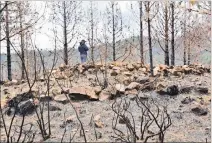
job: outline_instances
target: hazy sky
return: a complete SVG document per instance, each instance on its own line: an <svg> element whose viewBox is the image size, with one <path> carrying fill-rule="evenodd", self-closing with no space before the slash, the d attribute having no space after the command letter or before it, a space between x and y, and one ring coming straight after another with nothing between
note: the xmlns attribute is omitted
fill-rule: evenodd
<svg viewBox="0 0 212 143"><path fill-rule="evenodd" d="M132 34L137 35L139 34L139 14L139 9L137 1L117 1L122 12L123 24L130 26L130 29L124 29L123 31L125 38L132 36ZM40 27L42 24L42 29L36 31L33 38L36 42L37 47L41 49L53 49L54 45L51 37L53 33L49 30L52 26L52 24L48 21L50 9L48 7L45 12L45 21L41 20L37 26L35 27ZM97 12L104 12L109 2L110 1L93 1L94 5L94 7L98 9ZM40 15L43 14L45 1L30 1L33 5L38 10ZM82 9L84 10L85 14L88 14L88 9L90 6L90 2L88 1L83 1L81 5ZM86 26L84 22L79 30L85 31L86 33ZM98 27L102 27L103 23L102 19L100 18L98 22ZM5 42L4 44L3 42L2 48L2 52L6 52ZM144 23L144 35L147 35L146 27L146 23ZM133 9L135 13L135 14L132 13L131 4L133 5ZM87 39L87 37L85 37L81 36L80 39ZM62 29L60 31L61 35L62 33ZM49 5L52 2L48 2ZM98 33L100 37L101 34ZM85 17L82 18L86 18L86 15ZM87 36L86 34L83 35ZM89 23L88 21L87 24ZM71 44L70 47L72 46Z"/></svg>

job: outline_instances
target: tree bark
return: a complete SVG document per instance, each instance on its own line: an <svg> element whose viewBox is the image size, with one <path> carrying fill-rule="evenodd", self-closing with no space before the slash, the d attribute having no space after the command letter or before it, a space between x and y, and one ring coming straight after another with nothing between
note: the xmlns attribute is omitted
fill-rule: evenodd
<svg viewBox="0 0 212 143"><path fill-rule="evenodd" d="M190 43L190 34L187 36L188 40L188 52L187 50L188 54L188 65L190 65L191 58L191 54ZM191 15L189 10L188 23L189 27L190 25L190 19ZM190 33L190 28L188 28L188 33Z"/></svg>
<svg viewBox="0 0 212 143"><path fill-rule="evenodd" d="M6 24L6 37L7 51L7 62L8 76L8 80L12 81L10 80L12 80L11 67L11 56L10 49L9 34L9 17L8 6L8 2L6 2L6 20L5 18Z"/></svg>
<svg viewBox="0 0 212 143"><path fill-rule="evenodd" d="M187 17L186 13L186 9L185 11L184 24L184 31L183 29L184 33L184 42L183 40L184 44L184 52L183 57L184 65L186 65L186 49L187 51L186 44L186 15ZM186 1L185 4L186 6Z"/></svg>
<svg viewBox="0 0 212 143"><path fill-rule="evenodd" d="M174 2L172 2L171 5L172 14L171 19L172 20L171 23L171 33L172 37L171 42L171 65L175 65L175 48L174 33Z"/></svg>
<svg viewBox="0 0 212 143"><path fill-rule="evenodd" d="M22 25L22 14L21 1L19 4L19 14L20 26L21 34L20 32L21 44L21 56L22 60L20 61L22 61L21 72L21 79L25 79L24 67L25 63L24 47L24 32L22 30L23 26Z"/></svg>
<svg viewBox="0 0 212 143"><path fill-rule="evenodd" d="M66 12L66 3L67 2L63 1L63 9L64 11L63 15L64 29L63 28L64 32L64 61L65 65L68 65L68 50L67 35L67 25L66 21L67 23Z"/></svg>
<svg viewBox="0 0 212 143"><path fill-rule="evenodd" d="M113 61L116 61L116 55L115 42L115 22L114 9L114 1L112 4L112 30L113 28L112 32L113 42L112 40L113 44L112 43L113 50Z"/></svg>
<svg viewBox="0 0 212 143"><path fill-rule="evenodd" d="M168 65L169 67L169 54L168 39L168 13L167 2L165 5L165 65Z"/></svg>
<svg viewBox="0 0 212 143"><path fill-rule="evenodd" d="M93 13L92 0L91 2L91 14L90 12L91 16L91 58L93 65L94 63L94 43L93 45L94 37L94 28L93 23L94 25L93 20Z"/></svg>
<svg viewBox="0 0 212 143"><path fill-rule="evenodd" d="M143 48L143 22L142 17L143 19L142 5L142 1L140 1L139 3L140 9L139 7L140 11L140 54L141 58L140 56L141 60L140 58L142 64L144 64Z"/></svg>
<svg viewBox="0 0 212 143"><path fill-rule="evenodd" d="M147 5L147 13L148 17L147 21L148 27L148 36L149 46L149 50L150 64L150 71L152 77L154 75L153 70L153 63L152 50L151 35L151 28L150 13L150 3L148 0Z"/></svg>

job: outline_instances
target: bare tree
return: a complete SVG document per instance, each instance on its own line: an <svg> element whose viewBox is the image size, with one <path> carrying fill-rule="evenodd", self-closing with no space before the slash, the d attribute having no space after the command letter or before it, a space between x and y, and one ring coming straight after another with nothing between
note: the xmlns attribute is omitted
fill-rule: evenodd
<svg viewBox="0 0 212 143"><path fill-rule="evenodd" d="M172 35L171 40L171 65L175 65L175 38L174 35L175 37L174 33L175 35L174 31L175 32L174 28L175 22L174 11L175 7L174 6L174 2L172 2L171 5L171 37Z"/></svg>
<svg viewBox="0 0 212 143"><path fill-rule="evenodd" d="M169 67L169 50L168 43L169 39L168 34L168 5L166 1L165 4L165 8L164 12L165 18L165 65L168 65Z"/></svg>
<svg viewBox="0 0 212 143"><path fill-rule="evenodd" d="M68 65L69 57L69 53L71 49L75 46L78 35L79 37L79 32L77 28L79 28L79 23L81 20L81 13L79 5L80 7L81 2L73 1L65 1L61 2L54 2L52 5L52 9L53 13L51 14L51 18L50 18L53 23L54 24L64 33L61 35L58 34L57 40L59 41L58 47L63 48L63 55L62 59L63 59L65 65Z"/></svg>
<svg viewBox="0 0 212 143"><path fill-rule="evenodd" d="M142 3L144 2L140 1L139 4L140 18L140 49L141 63L145 64L144 63L144 57L142 56L144 56L143 41L143 14Z"/></svg>
<svg viewBox="0 0 212 143"><path fill-rule="evenodd" d="M6 2L6 20L5 18L6 26L6 37L7 41L6 39L7 43L7 62L8 76L8 80L12 80L11 67L11 55L10 51L11 53L9 39L10 38L9 33L9 15L8 2Z"/></svg>
<svg viewBox="0 0 212 143"><path fill-rule="evenodd" d="M122 18L121 11L119 7L117 2L109 2L109 8L107 8L108 22L109 27L108 28L109 33L111 33L112 37L112 51L113 61L116 61L117 59L117 54L116 49L119 43L116 41L120 41L121 40L116 40L122 36L123 25L122 24Z"/></svg>

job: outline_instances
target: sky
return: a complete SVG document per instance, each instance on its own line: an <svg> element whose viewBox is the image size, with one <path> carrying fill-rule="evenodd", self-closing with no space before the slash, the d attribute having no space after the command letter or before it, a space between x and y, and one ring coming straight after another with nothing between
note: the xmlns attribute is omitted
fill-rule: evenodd
<svg viewBox="0 0 212 143"><path fill-rule="evenodd" d="M36 25L36 29L41 26L43 27L39 30L36 30L33 35L33 38L36 42L36 46L40 48L41 49L53 49L53 44L52 37L51 39L52 34L49 30L52 26L52 24L48 21L49 15L49 11L50 9L48 7L45 9L45 1L30 1L30 2L34 8L38 10L39 15L41 15L44 13L44 9L45 11L45 21L41 20L40 19L39 24ZM129 19L130 14L131 14L128 9L130 8L130 4L133 3L138 3L135 1L133 2L129 1L117 1L121 10L124 24L125 23L128 24L130 23L132 27L136 27L132 25L136 25ZM108 6L109 1L95 1L94 7L97 8L98 12L102 12L105 11L107 4ZM88 1L82 1L82 5L81 6L85 13L90 6L90 2ZM2 42L2 50L1 50L4 54L6 51L6 47L5 42ZM102 26L100 25L104 23L100 20L98 24L98 25ZM88 37L83 37L82 35L81 39L85 39ZM47 3L50 4L50 2ZM84 28L83 30L85 30ZM62 34L62 31L61 32Z"/></svg>
<svg viewBox="0 0 212 143"><path fill-rule="evenodd" d="M39 30L36 30L33 35L33 40L36 41L36 46L41 49L45 49L52 50L54 47L52 36L52 32L48 29L52 29L52 25L49 21L49 14L50 10L48 5L46 9L45 8L45 1L30 1L30 2L34 8L38 10L39 15L41 15L45 12L45 18L44 22L41 18L38 25L36 25L36 29L39 27L43 27ZM139 35L139 23L138 18L139 10L138 6L137 1L117 1L119 6L121 10L123 20L123 24L131 26L128 30L126 27L123 31L125 38L130 37L134 32L134 35ZM96 4L94 4L94 8L97 8L98 13L99 12L104 12L109 2L110 1L92 1ZM90 6L90 2L88 1L83 1L81 5L82 9L84 10L85 14L88 14L88 9ZM80 29L81 31L86 33L86 27L85 23L83 23ZM98 26L100 29L103 25L103 20L99 17ZM5 42L3 42L2 45L2 49L1 51L5 53L6 49ZM144 36L148 35L147 34L147 31L145 27L147 25L144 25ZM78 38L80 39L87 39L86 34L84 34L85 35ZM135 14L132 13L131 4L133 5L133 10ZM62 34L62 29L58 31ZM98 33L98 36L101 36L101 33ZM52 3L48 2L48 4ZM86 17L82 17L85 18L86 20ZM88 25L88 20L87 23Z"/></svg>

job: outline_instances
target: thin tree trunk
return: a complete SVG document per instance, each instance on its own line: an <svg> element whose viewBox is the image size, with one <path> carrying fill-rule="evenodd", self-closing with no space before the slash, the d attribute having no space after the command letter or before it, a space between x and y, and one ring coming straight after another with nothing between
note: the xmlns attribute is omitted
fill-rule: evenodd
<svg viewBox="0 0 212 143"><path fill-rule="evenodd" d="M168 65L169 67L169 55L168 40L168 13L167 2L165 5L165 65Z"/></svg>
<svg viewBox="0 0 212 143"><path fill-rule="evenodd" d="M8 80L12 81L10 80L12 80L11 67L11 56L10 49L9 34L9 17L8 6L8 2L6 2L6 37L7 51L7 62L8 76Z"/></svg>
<svg viewBox="0 0 212 143"><path fill-rule="evenodd" d="M174 33L174 2L172 2L171 5L172 14L171 21L172 19L171 26L171 33L172 37L171 42L171 65L175 65L175 48Z"/></svg>
<svg viewBox="0 0 212 143"><path fill-rule="evenodd" d="M112 33L113 35L112 34L113 40L113 61L117 60L116 59L116 55L115 44L115 22L114 9L114 3L112 3L112 25L113 29Z"/></svg>
<svg viewBox="0 0 212 143"><path fill-rule="evenodd" d="M190 65L191 57L190 43L190 35L188 35L187 39L188 37L188 65ZM188 25L190 26L190 19L191 15L189 10L188 22L189 24ZM190 28L188 28L188 33L190 33Z"/></svg>
<svg viewBox="0 0 212 143"><path fill-rule="evenodd" d="M67 28L66 19L67 21L66 14L66 3L67 2L63 1L63 7L64 13L63 13L64 27L64 61L65 65L68 65L68 51L67 36Z"/></svg>
<svg viewBox="0 0 212 143"><path fill-rule="evenodd" d="M1 40L0 42L0 82L4 81L3 80L3 74L1 60L1 56L2 58L1 51ZM1 27L2 29L1 24L2 24L0 20L0 40L1 38L1 33L2 35L1 31ZM1 8L1 0L0 2L0 10ZM2 17L2 13L0 13L0 17ZM0 87L0 92L1 90L1 85ZM1 92L0 94L1 96Z"/></svg>
<svg viewBox="0 0 212 143"><path fill-rule="evenodd" d="M186 42L186 19L187 21L186 16L186 9L185 11L184 24L184 31L183 29L184 33L184 53L183 57L184 65L186 65L186 48L187 50L186 45L187 47ZM186 6L186 1L185 4Z"/></svg>
<svg viewBox="0 0 212 143"><path fill-rule="evenodd" d="M21 56L22 60L20 61L22 61L21 72L21 79L25 79L24 68L25 61L24 48L24 35L23 31L21 31L20 35L21 41ZM19 4L19 16L20 20L19 18L20 22L20 29L22 30L23 26L22 28L22 15L21 2Z"/></svg>
<svg viewBox="0 0 212 143"><path fill-rule="evenodd" d="M93 65L94 63L94 47L93 43L94 39L94 32L93 19L93 13L92 0L91 2L91 14L90 12L91 16L91 57Z"/></svg>
<svg viewBox="0 0 212 143"><path fill-rule="evenodd" d="M142 64L144 64L143 50L143 19L142 21L143 16L142 5L142 1L139 2L140 8L139 7L140 11L140 54L141 58L140 56L141 60L140 58Z"/></svg>
<svg viewBox="0 0 212 143"><path fill-rule="evenodd" d="M151 23L149 15L150 17L150 3L148 0L147 5L147 9L148 21L147 19L148 27L148 36L149 46L149 50L150 64L150 71L152 77L154 75L153 70L153 63L152 50L151 35Z"/></svg>

